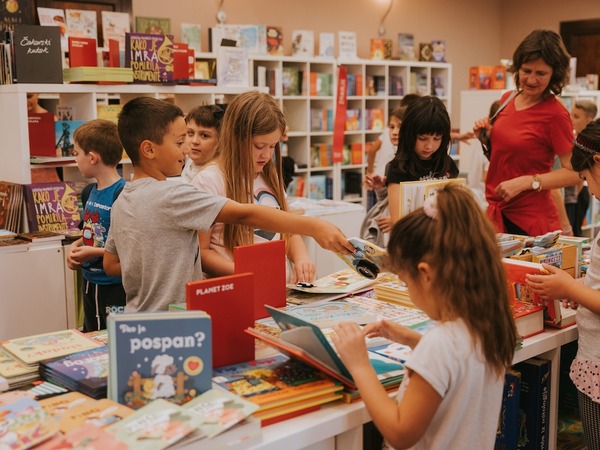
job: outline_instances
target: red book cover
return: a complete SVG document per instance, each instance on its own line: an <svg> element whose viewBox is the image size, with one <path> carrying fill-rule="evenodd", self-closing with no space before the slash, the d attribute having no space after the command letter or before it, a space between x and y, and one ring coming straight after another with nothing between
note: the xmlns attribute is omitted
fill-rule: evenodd
<svg viewBox="0 0 600 450"><path fill-rule="evenodd" d="M97 67L97 47L96 40L92 38L76 37L71 36L68 38L69 58L69 63L70 67Z"/></svg>
<svg viewBox="0 0 600 450"><path fill-rule="evenodd" d="M244 330L254 325L254 303L253 299L254 289L254 276L251 272L191 282L186 284L186 302L188 310L201 310L210 315L213 325L213 367L220 367L253 360L255 356L254 340Z"/></svg>
<svg viewBox="0 0 600 450"><path fill-rule="evenodd" d="M57 156L54 138L55 133L54 114L47 112L49 113L28 114L28 124L30 148L30 156L36 156L55 157Z"/></svg>
<svg viewBox="0 0 600 450"><path fill-rule="evenodd" d="M254 273L254 320L271 316L264 307L265 303L277 308L286 306L286 266L285 243L282 239L273 241L235 247L233 253L234 259L235 273Z"/></svg>
<svg viewBox="0 0 600 450"><path fill-rule="evenodd" d="M189 78L189 69L188 48L188 44L182 43L173 43L173 80L184 80Z"/></svg>
<svg viewBox="0 0 600 450"><path fill-rule="evenodd" d="M119 41L114 39L108 39L109 57L109 67L120 67L120 56Z"/></svg>

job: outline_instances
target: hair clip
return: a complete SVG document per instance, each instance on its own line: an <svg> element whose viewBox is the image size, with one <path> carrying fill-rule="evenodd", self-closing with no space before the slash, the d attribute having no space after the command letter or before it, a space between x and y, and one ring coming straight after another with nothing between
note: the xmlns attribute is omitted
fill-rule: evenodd
<svg viewBox="0 0 600 450"><path fill-rule="evenodd" d="M600 145L586 138L580 134L578 134L573 141L574 146L588 153L592 154L600 153Z"/></svg>
<svg viewBox="0 0 600 450"><path fill-rule="evenodd" d="M438 212L437 207L437 193L435 192L427 198L424 203L423 206L424 213L430 218L436 221Z"/></svg>

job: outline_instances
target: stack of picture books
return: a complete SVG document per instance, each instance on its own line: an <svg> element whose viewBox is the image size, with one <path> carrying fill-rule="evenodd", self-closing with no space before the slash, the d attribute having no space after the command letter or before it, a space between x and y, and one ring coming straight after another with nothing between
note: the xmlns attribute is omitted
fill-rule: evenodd
<svg viewBox="0 0 600 450"><path fill-rule="evenodd" d="M317 369L308 365L296 359L291 359L279 353L270 357L213 369L213 382L222 388L258 406L253 415L264 426L319 409L323 404L342 399L342 384L330 378Z"/></svg>
<svg viewBox="0 0 600 450"><path fill-rule="evenodd" d="M377 282L373 289L377 299L386 302L397 304L411 308L415 308L414 304L410 298L407 286L395 274L386 274L388 275Z"/></svg>
<svg viewBox="0 0 600 450"><path fill-rule="evenodd" d="M100 347L75 353L62 357L41 361L39 367L39 371L40 375L43 379L67 388L73 391L77 391L95 399L106 398L107 394L108 362L108 350L106 346Z"/></svg>
<svg viewBox="0 0 600 450"><path fill-rule="evenodd" d="M39 378L38 370L36 365L27 365L17 359L11 354L0 348L0 376L6 379L8 383L9 389L15 389L29 384Z"/></svg>

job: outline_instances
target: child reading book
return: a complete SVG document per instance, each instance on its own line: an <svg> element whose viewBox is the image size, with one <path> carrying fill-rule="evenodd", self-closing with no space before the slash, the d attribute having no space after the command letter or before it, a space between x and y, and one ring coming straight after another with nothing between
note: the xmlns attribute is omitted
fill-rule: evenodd
<svg viewBox="0 0 600 450"><path fill-rule="evenodd" d="M494 447L501 404L505 369L511 365L515 347L516 333L509 302L508 288L494 229L469 190L461 186L449 184L425 201L424 206L407 215L393 226L388 247L390 266L407 285L411 300L437 324L423 335L402 325L383 320L360 329L356 323L344 322L334 327L333 342L356 384L374 423L390 445L395 448L434 449L490 449ZM405 362L406 374L395 401L390 398L370 365L364 336L371 337L380 336L411 347L412 353Z"/></svg>
<svg viewBox="0 0 600 450"><path fill-rule="evenodd" d="M343 254L351 253L354 249L340 230L333 224L306 216L301 216L254 204L242 204L225 198L204 193L189 184L167 180L168 176L180 175L188 149L185 138L187 129L183 113L180 108L168 102L148 97L138 97L125 104L119 116L118 128L121 141L132 163L134 171L133 180L127 184L112 211L111 227L106 245L104 267L108 275L122 275L127 299L126 311L146 311L167 310L169 303L183 303L185 299L185 283L203 278L197 230L206 231L216 222L237 223L274 232L310 235L324 248Z"/></svg>

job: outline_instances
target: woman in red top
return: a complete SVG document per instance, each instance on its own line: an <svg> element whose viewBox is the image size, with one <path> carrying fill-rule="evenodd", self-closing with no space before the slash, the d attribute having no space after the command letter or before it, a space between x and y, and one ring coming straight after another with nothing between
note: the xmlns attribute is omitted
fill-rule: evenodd
<svg viewBox="0 0 600 450"><path fill-rule="evenodd" d="M493 149L486 181L486 198L488 202L488 214L499 231L516 234L537 235L561 228L556 207L551 196L550 190L577 183L578 175L571 168L570 162L573 136L573 129L569 112L557 98L566 83L569 65L569 56L558 34L548 30L534 30L520 43L513 56L513 69L517 93L496 117L492 128L488 118L478 120L473 128L475 132L484 127L488 130ZM560 158L562 169L552 171L555 155ZM511 93L505 93L500 103L504 103Z"/></svg>

